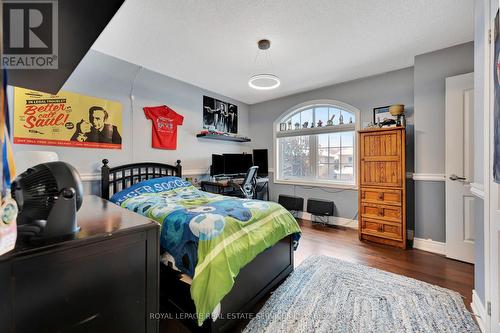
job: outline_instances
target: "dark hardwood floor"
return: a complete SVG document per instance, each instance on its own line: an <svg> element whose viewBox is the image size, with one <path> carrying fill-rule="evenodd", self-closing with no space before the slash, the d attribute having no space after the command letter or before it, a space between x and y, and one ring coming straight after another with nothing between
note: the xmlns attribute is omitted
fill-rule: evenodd
<svg viewBox="0 0 500 333"><path fill-rule="evenodd" d="M472 299L472 291L474 283L474 266L470 264L448 259L443 256L415 249L404 250L377 244L359 241L357 230L341 227L324 226L320 224L314 224L309 221L298 220L303 232L298 249L295 253L295 266L299 265L306 258L311 255L320 254L335 257L350 262L361 264L413 278L453 290L459 292L464 298L464 302L469 310ZM164 320L160 325L160 332L188 332L182 325L174 320ZM241 331L247 323L241 323L235 330L235 332ZM257 311L264 304L265 300L254 310Z"/></svg>

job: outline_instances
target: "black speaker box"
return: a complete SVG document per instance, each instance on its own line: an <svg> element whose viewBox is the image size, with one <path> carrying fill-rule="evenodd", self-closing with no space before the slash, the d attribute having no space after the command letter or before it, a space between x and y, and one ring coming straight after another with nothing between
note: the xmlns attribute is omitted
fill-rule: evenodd
<svg viewBox="0 0 500 333"><path fill-rule="evenodd" d="M280 204L286 209L290 211L303 211L304 203L304 199L300 197L285 195L279 195L278 202Z"/></svg>
<svg viewBox="0 0 500 333"><path fill-rule="evenodd" d="M268 175L268 150L266 149L254 149L253 152L253 165L257 166L259 167L258 172L258 176L261 177L267 177Z"/></svg>
<svg viewBox="0 0 500 333"><path fill-rule="evenodd" d="M313 215L322 216L333 216L334 212L334 203L335 202L326 200L320 199L308 199L307 202L307 212Z"/></svg>

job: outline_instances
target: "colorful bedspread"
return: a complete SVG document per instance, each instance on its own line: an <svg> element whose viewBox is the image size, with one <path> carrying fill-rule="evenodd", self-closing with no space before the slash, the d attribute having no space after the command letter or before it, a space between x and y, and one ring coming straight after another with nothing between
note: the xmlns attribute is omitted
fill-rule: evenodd
<svg viewBox="0 0 500 333"><path fill-rule="evenodd" d="M279 204L255 200L247 200L217 195L201 191L182 179L175 177L165 177L141 182L116 194L109 200L123 207L155 220L162 225L160 244L174 260L176 268L192 277L191 296L196 306L198 319L200 326L212 312L222 299L231 289L238 272L257 255L290 234L294 234L294 239L298 241L301 229L292 215Z"/></svg>

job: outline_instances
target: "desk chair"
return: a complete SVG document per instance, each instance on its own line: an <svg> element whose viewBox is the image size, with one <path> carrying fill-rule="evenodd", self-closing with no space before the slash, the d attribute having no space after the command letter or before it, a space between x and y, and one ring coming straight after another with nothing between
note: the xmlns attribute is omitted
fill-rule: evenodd
<svg viewBox="0 0 500 333"><path fill-rule="evenodd" d="M239 197L248 199L252 199L254 197L256 184L256 177L258 169L258 166L251 166L248 170L242 184L232 183L236 186L237 190L225 194L227 195Z"/></svg>

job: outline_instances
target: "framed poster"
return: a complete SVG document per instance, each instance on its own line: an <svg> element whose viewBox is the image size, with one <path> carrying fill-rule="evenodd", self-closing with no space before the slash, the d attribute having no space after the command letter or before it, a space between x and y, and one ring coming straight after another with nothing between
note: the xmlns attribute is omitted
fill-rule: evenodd
<svg viewBox="0 0 500 333"><path fill-rule="evenodd" d="M500 183L500 48L499 25L499 14L498 10L495 18L494 29L494 66L493 70L494 102L494 113L493 124L494 130L493 175L495 183Z"/></svg>
<svg viewBox="0 0 500 333"><path fill-rule="evenodd" d="M56 95L15 87L14 92L14 144L21 144L63 146L81 148L91 148L122 149L122 105L118 102L78 94L70 92L61 91Z"/></svg>
<svg viewBox="0 0 500 333"><path fill-rule="evenodd" d="M384 121L385 120L396 120L396 117L392 116L389 111L390 106L384 106L382 107L378 107L373 109L373 124L378 124Z"/></svg>
<svg viewBox="0 0 500 333"><path fill-rule="evenodd" d="M203 96L203 128L212 131L237 134L238 128L238 107L233 104L212 98L208 96Z"/></svg>

